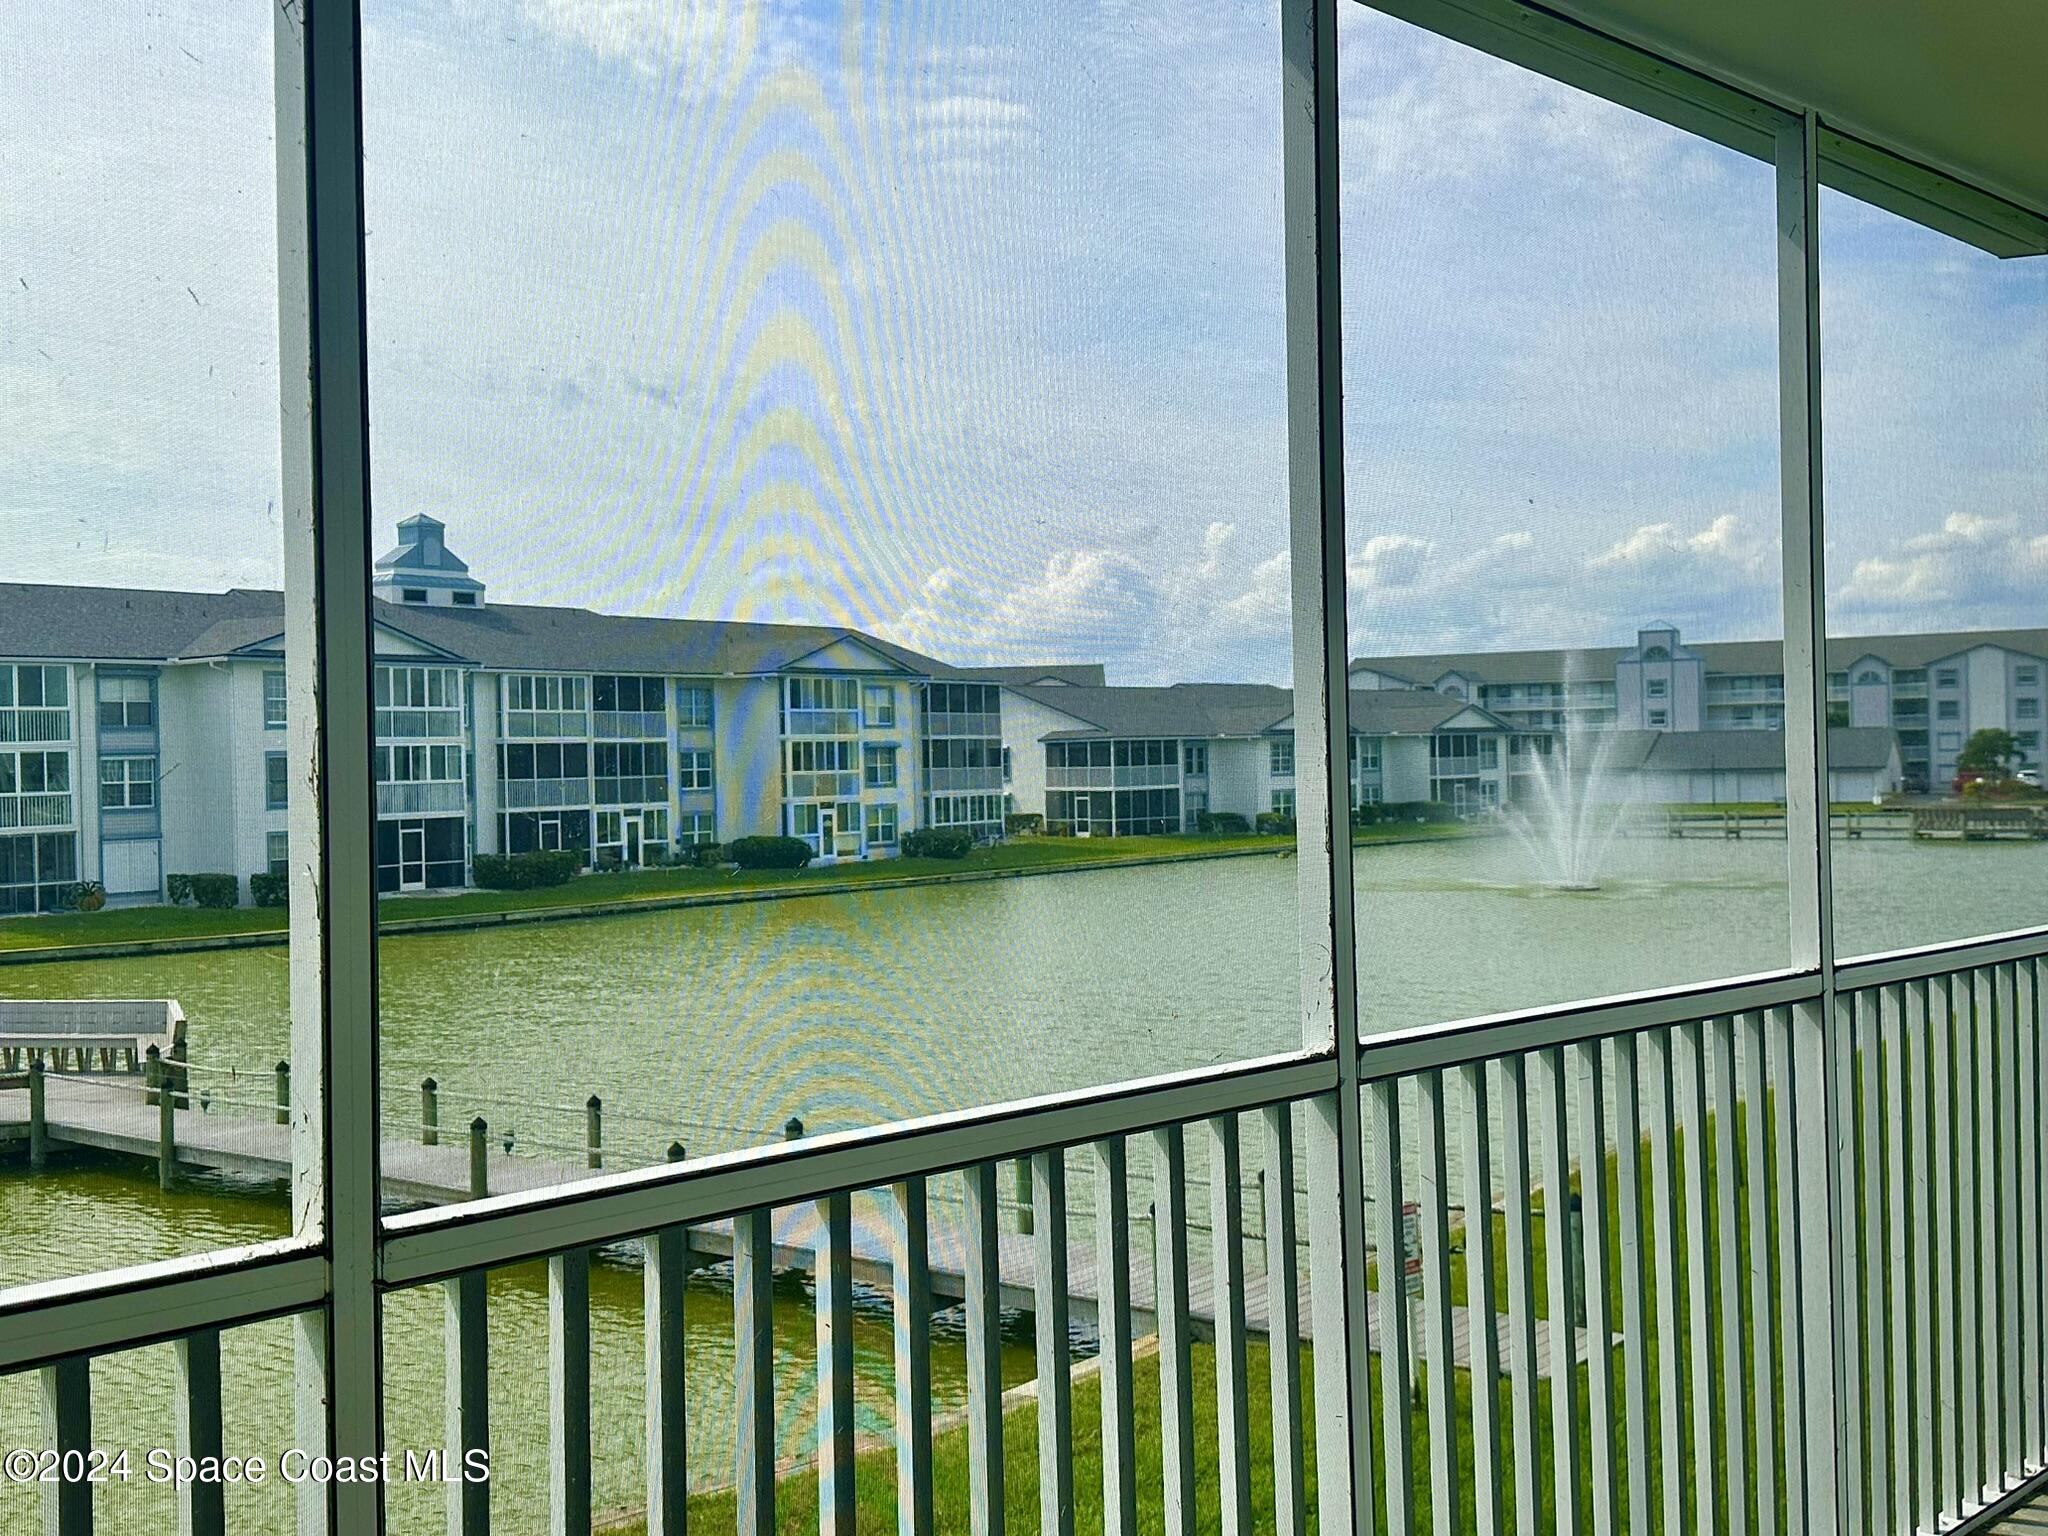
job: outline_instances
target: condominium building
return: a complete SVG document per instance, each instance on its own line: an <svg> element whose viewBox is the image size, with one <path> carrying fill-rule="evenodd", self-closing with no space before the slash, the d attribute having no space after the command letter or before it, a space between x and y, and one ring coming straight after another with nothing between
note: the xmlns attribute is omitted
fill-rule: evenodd
<svg viewBox="0 0 2048 1536"><path fill-rule="evenodd" d="M569 848L591 863L645 864L689 845L778 832L805 840L821 860L891 856L918 824L962 826L985 838L1002 832L1002 684L847 628L624 617L571 608L493 603L432 518L413 517L375 569L375 759L378 886L387 893L464 886L476 854ZM218 594L10 584L0 586L0 912L41 911L65 903L77 881L101 881L112 900L160 900L168 873L281 871L289 854L282 595L241 589ZM1029 668L1019 673L1043 681L1067 669Z"/></svg>
<svg viewBox="0 0 2048 1536"><path fill-rule="evenodd" d="M1782 730L1784 719L1783 651L1778 641L1684 643L1677 627L1661 623L1644 627L1629 647L1372 657L1352 661L1350 673L1354 689L1432 689L1482 705L1520 733L1560 733L1570 726L1655 732ZM1903 784L1910 790L1942 789L1954 778L1957 756L1973 730L2009 729L2029 762L2040 763L2048 665L2048 628L1831 638L1827 645L1829 723L1839 727L1889 729L1897 733Z"/></svg>

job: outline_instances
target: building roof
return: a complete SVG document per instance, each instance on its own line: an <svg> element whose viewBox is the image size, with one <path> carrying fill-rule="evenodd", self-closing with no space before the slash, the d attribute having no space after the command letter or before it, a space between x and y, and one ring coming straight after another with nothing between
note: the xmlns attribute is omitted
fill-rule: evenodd
<svg viewBox="0 0 2048 1536"><path fill-rule="evenodd" d="M474 609L390 604L373 602L378 623L455 658L492 669L663 673L693 675L758 675L793 666L825 647L849 639L876 653L884 664L920 676L950 676L953 668L900 646L848 628L607 615L580 608L495 604ZM154 661L209 659L257 649L275 649L282 634L284 606L279 592L238 589L216 594L0 582L0 655L24 658Z"/></svg>
<svg viewBox="0 0 2048 1536"><path fill-rule="evenodd" d="M1072 717L1090 722L1092 728L1050 732L1047 739L1101 736L1211 738L1258 736L1291 725L1294 698L1290 689L1258 684L1183 683L1165 687L1022 687L1013 691ZM1355 690L1351 692L1351 731L1363 735L1427 734L1466 712L1480 716L1497 729L1508 728L1478 706L1429 690Z"/></svg>
<svg viewBox="0 0 2048 1536"><path fill-rule="evenodd" d="M1765 728L1674 732L1630 730L1602 732L1595 748L1608 768L1626 771L1665 772L1722 771L1782 771L1786 765L1784 732ZM1833 727L1829 732L1830 767L1843 770L1880 770L1887 766L1896 751L1896 732L1886 727Z"/></svg>
<svg viewBox="0 0 2048 1536"><path fill-rule="evenodd" d="M1563 682L1569 672L1586 681L1610 680L1616 663L1634 652L1633 645L1568 649L1448 653L1354 658L1351 671L1371 670L1425 688L1454 670L1489 684ZM1843 670L1865 656L1877 656L1893 667L1918 668L1988 645L2048 659L2048 629L2038 628L1859 637L1833 637L1826 643L1828 670ZM1690 642L1684 649L1703 658L1707 672L1718 674L1779 674L1783 667L1781 641Z"/></svg>
<svg viewBox="0 0 2048 1536"><path fill-rule="evenodd" d="M965 679L998 683L1010 687L1033 685L1106 687L1106 671L1103 663L1090 663L1053 663L1032 665L954 668L953 675Z"/></svg>

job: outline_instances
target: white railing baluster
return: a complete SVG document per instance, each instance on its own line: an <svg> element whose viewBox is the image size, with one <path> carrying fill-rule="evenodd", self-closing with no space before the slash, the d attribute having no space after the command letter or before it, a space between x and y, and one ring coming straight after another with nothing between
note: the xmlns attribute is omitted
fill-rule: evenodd
<svg viewBox="0 0 2048 1536"><path fill-rule="evenodd" d="M93 1444L90 1363L86 1357L68 1357L39 1371L44 1448L58 1457L60 1466L67 1456L75 1462L90 1455ZM42 1513L45 1536L91 1536L94 1519L93 1481L83 1477L55 1477L42 1483Z"/></svg>
<svg viewBox="0 0 2048 1536"><path fill-rule="evenodd" d="M1955 1124L1952 1164L1956 1173L1956 1289L1960 1386L1957 1400L1960 1417L1961 1472L1954 1498L1958 1516L1980 1501L1984 1484L1984 1323L1980 1303L1979 1258L1981 1209L1976 1168L1980 1140L1977 1111L1978 1057L1973 990L1968 971L1937 978L1937 986L1948 1011L1953 1041Z"/></svg>
<svg viewBox="0 0 2048 1536"><path fill-rule="evenodd" d="M1398 1079L1384 1078L1369 1082L1364 1089L1366 1152L1373 1223L1381 1345L1381 1413L1385 1462L1384 1483L1389 1532L1408 1532L1413 1522L1412 1373L1409 1344L1410 1322L1405 1258L1401 1123Z"/></svg>
<svg viewBox="0 0 2048 1536"><path fill-rule="evenodd" d="M852 1276L851 1198L846 1192L835 1192L817 1200L818 1229L815 1244L815 1320L817 1363L817 1415L816 1460L820 1536L852 1536L857 1516L855 1456L855 1399Z"/></svg>
<svg viewBox="0 0 2048 1536"><path fill-rule="evenodd" d="M574 1248L548 1258L549 1506L550 1536L588 1536L591 1523L590 1350L589 1249Z"/></svg>
<svg viewBox="0 0 2048 1536"><path fill-rule="evenodd" d="M1683 1136L1683 1161L1688 1229L1685 1235L1692 1423L1693 1471L1696 1531L1721 1531L1723 1505L1719 1461L1716 1450L1722 1380L1713 1357L1710 1318L1712 1278L1708 1266L1708 1225L1713 1218L1707 1185L1708 1137L1706 1091L1707 1066L1703 1023L1696 1021L1680 1024L1677 1031L1684 1070L1679 1101Z"/></svg>
<svg viewBox="0 0 2048 1536"><path fill-rule="evenodd" d="M1570 1048L1567 1061L1575 1065L1579 1094L1578 1132L1583 1248L1581 1257L1584 1294L1573 1313L1583 1310L1587 1334L1587 1401L1592 1529L1596 1536L1612 1536L1618 1521L1619 1485L1615 1449L1616 1415L1612 1341L1613 1331L1609 1260L1605 1089L1600 1042L1587 1041Z"/></svg>
<svg viewBox="0 0 2048 1536"><path fill-rule="evenodd" d="M1418 1220L1422 1268L1423 1360L1427 1373L1431 1530L1453 1536L1460 1530L1460 1488L1455 1421L1456 1397L1453 1373L1453 1300L1450 1271L1448 1136L1442 1071L1428 1071L1417 1076L1419 1169Z"/></svg>
<svg viewBox="0 0 2048 1536"><path fill-rule="evenodd" d="M2004 1360L2005 1484L2017 1483L2031 1459L2034 1442L2027 1430L2029 1392L2024 1385L2027 1335L2022 1280L2022 1248L2028 1237L2024 1219L2030 1196L2021 1149L2019 1032L2017 1027L2015 967L2007 961L1991 971L1999 1041L2001 1137L2004 1165L2001 1171L2003 1219L2001 1237L2003 1311L2006 1343Z"/></svg>
<svg viewBox="0 0 2048 1536"><path fill-rule="evenodd" d="M1661 1449L1662 1531L1675 1532L1686 1529L1686 1493L1690 1485L1686 1456L1684 1405L1681 1370L1684 1354L1679 1315L1681 1265L1676 1207L1678 1126L1675 1090L1676 1067L1673 1031L1667 1027L1648 1031L1640 1040L1647 1058L1651 1129L1655 1312L1659 1342L1658 1394Z"/></svg>
<svg viewBox="0 0 2048 1536"><path fill-rule="evenodd" d="M931 1288L929 1246L929 1204L926 1180L920 1176L897 1182L890 1189L893 1344L895 1371L898 1530L921 1532L932 1529L934 1510L931 1413Z"/></svg>
<svg viewBox="0 0 2048 1536"><path fill-rule="evenodd" d="M1883 1041L1877 988L1855 993L1856 1048L1859 1067L1858 1092L1862 1110L1856 1152L1862 1175L1860 1210L1863 1223L1864 1297L1862 1354L1865 1365L1864 1387L1867 1417L1868 1518L1877 1526L1897 1516L1892 1493L1893 1460L1890 1440L1887 1277L1886 1231L1890 1201L1886 1148L1893 1134L1885 1119Z"/></svg>
<svg viewBox="0 0 2048 1536"><path fill-rule="evenodd" d="M2025 1297L2026 1363L2026 1396L2029 1405L2027 1447L2029 1464L2038 1468L2048 1463L2048 1393L2044 1393L2043 1367L2048 1365L2042 1330L2048 1327L2048 1294L2044 1294L2044 1238L2048 1238L2041 1214L2044 1200L2042 1126L2044 1100L2037 992L2037 962L2029 961L2016 965L2014 990L2019 1047L2016 1069L2020 1084L2020 1152L2025 1193L2023 1199L2022 1284Z"/></svg>
<svg viewBox="0 0 2048 1536"><path fill-rule="evenodd" d="M1731 1527L1742 1530L1753 1529L1754 1509L1750 1501L1747 1462L1747 1400L1743 1389L1742 1306L1743 1295L1738 1210L1742 1159L1738 1148L1735 1088L1734 1018L1720 1014L1706 1023L1711 1050L1710 1073L1715 1168L1713 1219L1717 1252L1716 1283L1721 1333L1721 1380L1718 1394L1722 1415L1725 1457L1726 1505Z"/></svg>
<svg viewBox="0 0 2048 1536"><path fill-rule="evenodd" d="M735 1508L737 1536L775 1536L776 1423L774 1405L773 1238L771 1211L759 1208L733 1217L733 1291L735 1424Z"/></svg>
<svg viewBox="0 0 2048 1536"><path fill-rule="evenodd" d="M173 1348L175 1376L174 1417L174 1443L177 1456L202 1465L209 1459L217 1464L224 1453L221 1381L221 1335L218 1329L205 1329L177 1338ZM225 1536L224 1482L214 1478L182 1480L177 1489L179 1536Z"/></svg>
<svg viewBox="0 0 2048 1536"><path fill-rule="evenodd" d="M1214 1316L1218 1429L1217 1463L1223 1536L1248 1536L1252 1525L1250 1439L1246 1352L1245 1282L1240 1137L1235 1114L1208 1120L1210 1205L1212 1244L1212 1312Z"/></svg>
<svg viewBox="0 0 2048 1536"><path fill-rule="evenodd" d="M1095 1221L1097 1245L1097 1307L1100 1350L1101 1428L1104 1536L1136 1536L1137 1518L1135 1424L1131 1311L1128 1173L1126 1147L1121 1136L1094 1143L1096 1172Z"/></svg>
<svg viewBox="0 0 2048 1536"><path fill-rule="evenodd" d="M1914 1390L1911 1408L1914 1498L1909 1521L1914 1528L1936 1529L1939 1494L1935 1468L1938 1388L1936 1358L1931 1351L1938 1334L1934 1274L1943 1252L1935 1232L1933 1186L1935 1179L1932 1120L1932 1082L1925 982L1900 986L1898 1004L1906 1079L1906 1136L1909 1143L1909 1230L1907 1246L1912 1273L1908 1282L1913 1304L1909 1326L1914 1362Z"/></svg>
<svg viewBox="0 0 2048 1536"><path fill-rule="evenodd" d="M1751 1319L1750 1391L1755 1433L1756 1530L1759 1536L1776 1536L1778 1525L1777 1447L1780 1435L1773 1378L1771 1252L1769 1221L1769 1120L1765 1082L1765 1031L1762 1011L1743 1013L1737 1021L1741 1032L1740 1092L1746 1148L1744 1175L1748 1234L1747 1274ZM1731 1395L1741 1394L1739 1377L1728 1384Z"/></svg>
<svg viewBox="0 0 2048 1536"><path fill-rule="evenodd" d="M1531 1167L1529 1106L1526 1057L1515 1055L1502 1059L1503 1188L1508 1305L1512 1435L1514 1453L1515 1527L1523 1531L1537 1530L1540 1519L1537 1364L1538 1326L1535 1304L1535 1271L1531 1208L1535 1187Z"/></svg>
<svg viewBox="0 0 2048 1536"><path fill-rule="evenodd" d="M1916 1527L1915 1434L1918 1407L1917 1352L1924 1344L1912 1335L1918 1321L1912 1242L1915 1212L1912 1201L1912 1127L1908 1084L1915 1065L1909 1059L1910 1041L1904 1018L1903 985L1884 987L1875 998L1882 1022L1889 1231L1889 1338L1891 1358L1891 1474L1893 1494L1891 1517L1896 1530L1909 1531Z"/></svg>
<svg viewBox="0 0 2048 1536"><path fill-rule="evenodd" d="M1285 1103L1267 1106L1262 1112L1265 1139L1266 1175L1264 1208L1270 1355L1270 1391L1273 1426L1275 1536L1302 1536L1306 1520L1305 1509L1300 1344L1301 1322L1295 1198L1295 1166L1292 1106Z"/></svg>
<svg viewBox="0 0 2048 1536"><path fill-rule="evenodd" d="M1837 1298L1842 1312L1840 1337L1847 1345L1841 1362L1842 1402L1867 1408L1867 1355L1862 1324L1863 1239L1859 1219L1861 1179L1858 1151L1860 1057L1855 1023L1857 1010L1853 992L1836 995L1836 1059L1840 1064L1832 1073L1838 1108L1836 1127L1837 1190L1843 1206L1835 1236L1839 1249L1840 1285ZM1840 1494L1850 1530L1867 1530L1865 1497L1868 1486L1862 1413L1844 1409L1852 1417L1842 1441L1845 1455L1840 1474ZM1819 1243L1818 1233L1807 1239Z"/></svg>
<svg viewBox="0 0 2048 1536"><path fill-rule="evenodd" d="M1563 1049L1551 1048L1533 1053L1536 1083L1533 1093L1543 1182L1554 1499L1554 1526L1575 1533L1584 1529L1581 1493L1575 1307L1570 1215L1571 1201L1566 1069Z"/></svg>
<svg viewBox="0 0 2048 1536"><path fill-rule="evenodd" d="M1034 1317L1038 1378L1038 1450L1042 1536L1074 1536L1072 1452L1071 1358L1069 1332L1067 1221L1064 1150L1034 1152L1030 1160L1033 1221Z"/></svg>
<svg viewBox="0 0 2048 1536"><path fill-rule="evenodd" d="M1955 1040L1945 977L1917 984L1929 1070L1926 1079L1932 1150L1929 1163L1931 1225L1927 1237L1934 1321L1930 1333L1932 1352L1929 1362L1935 1403L1934 1461L1931 1506L1941 1519L1954 1520L1960 1516L1959 1491L1962 1485L1962 1419L1958 1387L1957 1200L1958 1169L1955 1110ZM1926 1522L1931 1530L1939 1523L1932 1518Z"/></svg>
<svg viewBox="0 0 2048 1536"><path fill-rule="evenodd" d="M1981 1496L1988 1499L2002 1490L2007 1462L2007 1422L2004 1414L2006 1363L2010 1340L2006 1333L2003 1297L2005 1204L2002 1151L1999 1144L2002 1130L1998 1028L1989 970L1979 967L1969 975L1977 1055L1977 1089L1979 1232L1979 1321L1982 1329L1984 1441Z"/></svg>
<svg viewBox="0 0 2048 1536"><path fill-rule="evenodd" d="M970 1536L1001 1536L1005 1529L1002 1399L1001 1283L999 1239L999 1204L996 1164L986 1161L963 1169L965 1331L968 1421Z"/></svg>
<svg viewBox="0 0 2048 1536"><path fill-rule="evenodd" d="M488 1312L487 1274L475 1270L444 1282L444 1409L447 1458L458 1468L469 1467L471 1455L489 1456ZM447 1484L448 1536L481 1536L490 1529L490 1487L488 1479L459 1478Z"/></svg>
<svg viewBox="0 0 2048 1536"><path fill-rule="evenodd" d="M1802 1219L1799 1183L1799 1102L1793 1041L1794 1015L1788 1007L1771 1010L1766 1019L1767 1041L1766 1077L1770 1087L1775 1193L1777 1216L1776 1287L1779 1325L1775 1356L1781 1376L1784 1410L1781 1425L1784 1456L1787 1529L1795 1534L1805 1528L1807 1515L1806 1434L1804 1419L1806 1357L1799 1243Z"/></svg>
<svg viewBox="0 0 2048 1536"><path fill-rule="evenodd" d="M1493 1231L1492 1144L1486 1063L1477 1061L1456 1068L1464 1102L1460 1130L1465 1193L1466 1277L1475 1505L1475 1536L1504 1536L1500 1421L1500 1361L1497 1299L1497 1269Z"/></svg>
<svg viewBox="0 0 2048 1536"><path fill-rule="evenodd" d="M1196 1529L1195 1478L1195 1446L1190 1351L1191 1327L1189 1306L1185 1147L1182 1128L1174 1124L1151 1132L1151 1153L1154 1170L1155 1307L1160 1345L1163 1523L1170 1536L1191 1536Z"/></svg>
<svg viewBox="0 0 2048 1536"><path fill-rule="evenodd" d="M688 1269L687 1229L669 1226L646 1237L643 1276L643 1331L645 1370L647 1536L684 1536L687 1530L688 1450L685 1381L686 1296Z"/></svg>

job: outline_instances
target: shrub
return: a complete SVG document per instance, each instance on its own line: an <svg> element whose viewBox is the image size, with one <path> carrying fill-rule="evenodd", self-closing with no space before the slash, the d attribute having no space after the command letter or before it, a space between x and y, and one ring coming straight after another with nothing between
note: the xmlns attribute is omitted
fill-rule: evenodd
<svg viewBox="0 0 2048 1536"><path fill-rule="evenodd" d="M251 898L256 906L270 908L284 908L288 907L289 879L286 874L274 874L266 871L253 873L249 878Z"/></svg>
<svg viewBox="0 0 2048 1536"><path fill-rule="evenodd" d="M594 868L601 873L618 873L625 867L620 855L610 851L602 851L597 854L594 861Z"/></svg>
<svg viewBox="0 0 2048 1536"><path fill-rule="evenodd" d="M472 860L475 883L485 889L508 890L540 888L565 884L576 872L581 861L575 850L533 850L516 854L479 854Z"/></svg>
<svg viewBox="0 0 2048 1536"><path fill-rule="evenodd" d="M190 901L198 907L213 909L232 909L240 903L240 880L232 873L208 872L192 874L186 877Z"/></svg>
<svg viewBox="0 0 2048 1536"><path fill-rule="evenodd" d="M169 901L174 905L186 905L192 902L192 876L173 872L166 877L166 891Z"/></svg>
<svg viewBox="0 0 2048 1536"><path fill-rule="evenodd" d="M1296 821L1293 815L1275 811L1258 812L1256 819L1256 831L1262 835L1293 835L1296 829Z"/></svg>
<svg viewBox="0 0 2048 1536"><path fill-rule="evenodd" d="M104 907L106 900L105 888L100 882L88 880L75 883L66 894L66 903L71 909L86 913L98 911Z"/></svg>
<svg viewBox="0 0 2048 1536"><path fill-rule="evenodd" d="M1005 816L1004 824L1006 833L1015 834L1042 833L1045 823L1044 815L1037 813L1012 813Z"/></svg>
<svg viewBox="0 0 2048 1536"><path fill-rule="evenodd" d="M706 868L722 866L732 861L725 845L713 842L697 844L690 850L693 856L693 861L697 867Z"/></svg>
<svg viewBox="0 0 2048 1536"><path fill-rule="evenodd" d="M901 849L904 856L949 859L963 859L973 847L973 834L964 828L930 827L916 829L904 835L901 841Z"/></svg>
<svg viewBox="0 0 2048 1536"><path fill-rule="evenodd" d="M1379 807L1381 822L1414 822L1447 823L1457 820L1457 811L1449 803L1428 800L1424 801L1387 803Z"/></svg>
<svg viewBox="0 0 2048 1536"><path fill-rule="evenodd" d="M802 869L812 860L813 853L808 844L797 838L784 836L750 836L737 839L726 846L727 859L745 869Z"/></svg>
<svg viewBox="0 0 2048 1536"><path fill-rule="evenodd" d="M1205 811L1197 812L1197 831L1204 833L1242 834L1251 831L1251 824L1242 813L1226 811Z"/></svg>
<svg viewBox="0 0 2048 1536"><path fill-rule="evenodd" d="M1048 821L1044 828L1045 835L1056 837L1068 837L1073 835L1073 829L1070 822L1062 821Z"/></svg>

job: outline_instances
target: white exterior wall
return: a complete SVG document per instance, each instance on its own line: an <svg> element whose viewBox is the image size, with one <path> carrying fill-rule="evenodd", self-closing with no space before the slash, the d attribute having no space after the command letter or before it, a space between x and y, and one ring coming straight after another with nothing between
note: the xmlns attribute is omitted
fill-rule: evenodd
<svg viewBox="0 0 2048 1536"><path fill-rule="evenodd" d="M1264 799L1267 783L1267 746L1263 739L1232 738L1209 741L1209 809L1213 812L1230 812L1243 816L1249 824L1259 811L1270 808L1270 802Z"/></svg>
<svg viewBox="0 0 2048 1536"><path fill-rule="evenodd" d="M501 679L504 674L478 671L466 674L471 738L471 769L472 855L498 853L500 845L499 817L502 810L498 773Z"/></svg>
<svg viewBox="0 0 2048 1536"><path fill-rule="evenodd" d="M1889 665L1874 657L1860 657L1849 668L1849 722L1850 726L1883 728L1892 725L1890 671ZM1876 683L1866 684L1858 681L1865 673L1875 670L1880 680Z"/></svg>
<svg viewBox="0 0 2048 1536"><path fill-rule="evenodd" d="M714 684L714 774L717 785L717 838L722 844L746 835L774 835L780 832L781 780L780 679L768 678L721 679Z"/></svg>
<svg viewBox="0 0 2048 1536"><path fill-rule="evenodd" d="M1980 647L1969 652L1963 662L1964 703L1963 716L1964 739L1966 744L1970 733L1980 729L2008 728L2010 719L2009 689L2010 677L2009 653L2000 648Z"/></svg>
<svg viewBox="0 0 2048 1536"><path fill-rule="evenodd" d="M1007 789L1015 813L1045 815L1046 803L1045 737L1055 732L1090 729L1089 723L1066 714L1005 688L1000 695L1000 716L1003 745L1009 750L1013 774ZM1211 809L1221 809L1211 788ZM1212 756L1212 782L1216 768Z"/></svg>
<svg viewBox="0 0 2048 1536"><path fill-rule="evenodd" d="M1383 801L1389 803L1426 801L1430 798L1430 741L1425 735L1381 737Z"/></svg>
<svg viewBox="0 0 2048 1536"><path fill-rule="evenodd" d="M864 807L891 805L895 806L899 838L921 825L919 810L922 804L923 765L918 744L921 736L917 690L910 681L896 678L864 678L861 745L896 748L897 784L894 790L866 786L864 757L862 763L863 783L860 797ZM894 701L896 724L892 727L869 727L866 717L866 687L886 685ZM876 852L893 850L893 843ZM864 812L863 842L866 837Z"/></svg>
<svg viewBox="0 0 2048 1536"><path fill-rule="evenodd" d="M262 741L238 742L234 734L231 690L222 665L190 664L165 668L159 680L160 806L165 874L235 869L236 820L241 809L235 766L239 762L252 763L256 781L256 805L261 805ZM260 733L260 669L257 725Z"/></svg>

